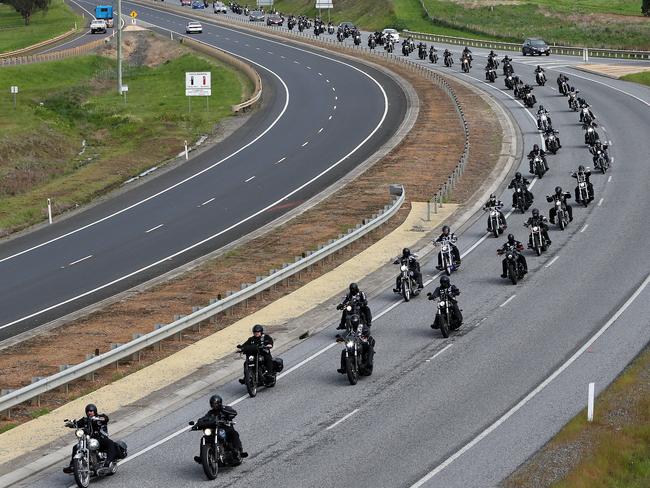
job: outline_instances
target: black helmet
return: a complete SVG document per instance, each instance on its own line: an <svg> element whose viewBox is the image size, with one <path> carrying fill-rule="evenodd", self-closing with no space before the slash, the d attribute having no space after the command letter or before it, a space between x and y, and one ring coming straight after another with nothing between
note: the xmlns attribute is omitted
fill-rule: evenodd
<svg viewBox="0 0 650 488"><path fill-rule="evenodd" d="M360 291L359 290L358 284L353 282L349 286L349 291L354 294L356 294Z"/></svg>
<svg viewBox="0 0 650 488"><path fill-rule="evenodd" d="M580 172L585 172L585 166L583 165L579 165L578 170Z"/></svg>
<svg viewBox="0 0 650 488"><path fill-rule="evenodd" d="M450 282L450 280L448 276L447 275L443 275L440 279L440 286L445 288L449 286Z"/></svg>
<svg viewBox="0 0 650 488"><path fill-rule="evenodd" d="M360 318L358 314L352 314L350 318L350 322L352 327L356 329L358 326L360 322Z"/></svg>
<svg viewBox="0 0 650 488"><path fill-rule="evenodd" d="M539 109L539 111L543 111L545 110L543 105L540 104Z"/></svg>
<svg viewBox="0 0 650 488"><path fill-rule="evenodd" d="M539 150L539 146L538 144L534 144L533 149L534 151L538 151Z"/></svg>
<svg viewBox="0 0 650 488"><path fill-rule="evenodd" d="M509 243L513 243L515 240L515 238L513 234L508 234L507 238Z"/></svg>
<svg viewBox="0 0 650 488"><path fill-rule="evenodd" d="M92 412L96 415L98 412L97 413L97 408L95 404L89 403L91 404L86 405L85 410L86 415L88 416L89 412L93 411Z"/></svg>
<svg viewBox="0 0 650 488"><path fill-rule="evenodd" d="M562 188L560 186L556 186L555 188L555 192L558 196L559 195L562 193Z"/></svg>
<svg viewBox="0 0 650 488"><path fill-rule="evenodd" d="M264 333L264 329L262 325L258 324L257 324L253 326L252 331L254 333L258 333L256 332L263 333Z"/></svg>
<svg viewBox="0 0 650 488"><path fill-rule="evenodd" d="M494 194L490 194L489 199L490 200L496 200L496 196Z"/></svg>
<svg viewBox="0 0 650 488"><path fill-rule="evenodd" d="M539 209L535 208L532 209L532 214L534 217L538 217L539 215Z"/></svg>
<svg viewBox="0 0 650 488"><path fill-rule="evenodd" d="M516 172L515 175L515 179L519 180L520 179L522 178L522 174L520 172Z"/></svg>
<svg viewBox="0 0 650 488"><path fill-rule="evenodd" d="M219 395L215 394L210 397L209 401L210 407L214 410L219 410L222 408L223 402L222 397Z"/></svg>
<svg viewBox="0 0 650 488"><path fill-rule="evenodd" d="M537 69L541 69L541 66L539 65L537 65Z"/></svg>
<svg viewBox="0 0 650 488"><path fill-rule="evenodd" d="M444 225L442 228L442 233L444 234L448 234L450 231L450 227L448 225Z"/></svg>
<svg viewBox="0 0 650 488"><path fill-rule="evenodd" d="M402 253L403 257L407 257L411 255L411 252L409 248L403 248L403 249Z"/></svg>

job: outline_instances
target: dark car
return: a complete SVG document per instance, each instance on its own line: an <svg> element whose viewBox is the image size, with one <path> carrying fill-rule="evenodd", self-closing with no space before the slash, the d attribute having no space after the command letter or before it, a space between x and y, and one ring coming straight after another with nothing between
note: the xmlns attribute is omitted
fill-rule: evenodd
<svg viewBox="0 0 650 488"><path fill-rule="evenodd" d="M357 29L356 25L352 22L341 22L338 27L339 30L345 30L343 29L347 26L350 31L353 31Z"/></svg>
<svg viewBox="0 0 650 488"><path fill-rule="evenodd" d="M265 19L265 15L263 12L259 11L251 11L249 16L249 20L253 22L262 21L266 20Z"/></svg>
<svg viewBox="0 0 650 488"><path fill-rule="evenodd" d="M550 55L550 48L544 40L537 38L529 38L524 41L522 48L522 53L525 57L528 54L533 55L537 54L541 56L543 54Z"/></svg>
<svg viewBox="0 0 650 488"><path fill-rule="evenodd" d="M271 14L267 16L267 25L272 26L270 25L282 26L284 21L283 17L277 14Z"/></svg>

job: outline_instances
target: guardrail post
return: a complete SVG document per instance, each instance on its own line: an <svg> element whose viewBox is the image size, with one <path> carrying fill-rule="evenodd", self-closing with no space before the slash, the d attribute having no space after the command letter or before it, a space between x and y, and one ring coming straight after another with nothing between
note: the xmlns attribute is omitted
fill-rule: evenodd
<svg viewBox="0 0 650 488"><path fill-rule="evenodd" d="M191 327L191 330L194 332L199 332L200 334L201 328L201 323L199 322ZM202 307L198 306L193 306L192 309L192 313L194 313L200 310L201 310Z"/></svg>
<svg viewBox="0 0 650 488"><path fill-rule="evenodd" d="M122 343L111 343L110 346L110 350L113 350L123 345ZM119 367L119 361L118 359L115 363L116 367L116 371Z"/></svg>
<svg viewBox="0 0 650 488"><path fill-rule="evenodd" d="M183 318L185 316L181 315L177 314L178 315L174 315L173 320L175 322ZM177 340L180 342L182 339L180 330L175 336L176 340Z"/></svg>
<svg viewBox="0 0 650 488"><path fill-rule="evenodd" d="M153 344L153 350L156 352L161 352L162 350L162 343L163 342L159 341ZM154 327L154 331L158 330L164 327L165 327L166 324L155 324Z"/></svg>
<svg viewBox="0 0 650 488"><path fill-rule="evenodd" d="M70 365L68 364L62 364L64 365L59 365L59 372L65 371L66 369L70 368ZM66 396L68 393L69 395L69 385L67 382L64 386Z"/></svg>
<svg viewBox="0 0 650 488"><path fill-rule="evenodd" d="M31 406L35 405L38 407L42 406L41 405L40 400L40 395L35 396L37 397L31 399ZM31 378L31 382L32 384L42 380L46 378L43 376L37 376Z"/></svg>
<svg viewBox="0 0 650 488"><path fill-rule="evenodd" d="M0 389L0 396L3 396L11 393L16 390L14 389L9 388L7 389ZM9 420L11 417L11 409L7 409L6 411L0 412L0 415L5 415Z"/></svg>

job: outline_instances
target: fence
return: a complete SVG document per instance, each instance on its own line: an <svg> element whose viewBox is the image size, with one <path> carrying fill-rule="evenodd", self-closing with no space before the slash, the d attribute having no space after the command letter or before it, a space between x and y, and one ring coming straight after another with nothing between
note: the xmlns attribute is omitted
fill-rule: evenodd
<svg viewBox="0 0 650 488"><path fill-rule="evenodd" d="M50 52L48 53L25 56L2 58L0 60L0 67L5 66L30 64L40 62L44 62L64 59L84 54L93 50L99 46L109 43L113 35L90 42L86 44L63 50Z"/></svg>
<svg viewBox="0 0 650 488"><path fill-rule="evenodd" d="M0 59L12 57L17 57L24 53L32 51L38 49L42 48L60 41L74 34L77 31L76 24L75 27L68 31L60 35L50 39L45 40L41 42L24 48L9 52L0 53Z"/></svg>

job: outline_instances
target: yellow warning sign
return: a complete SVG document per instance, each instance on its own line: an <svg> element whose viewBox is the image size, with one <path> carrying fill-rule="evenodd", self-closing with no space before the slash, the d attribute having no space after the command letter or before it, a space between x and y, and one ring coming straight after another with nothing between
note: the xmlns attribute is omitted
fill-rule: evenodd
<svg viewBox="0 0 650 488"><path fill-rule="evenodd" d="M130 15L132 18L136 18L138 15L136 11L132 10L130 13Z"/></svg>

